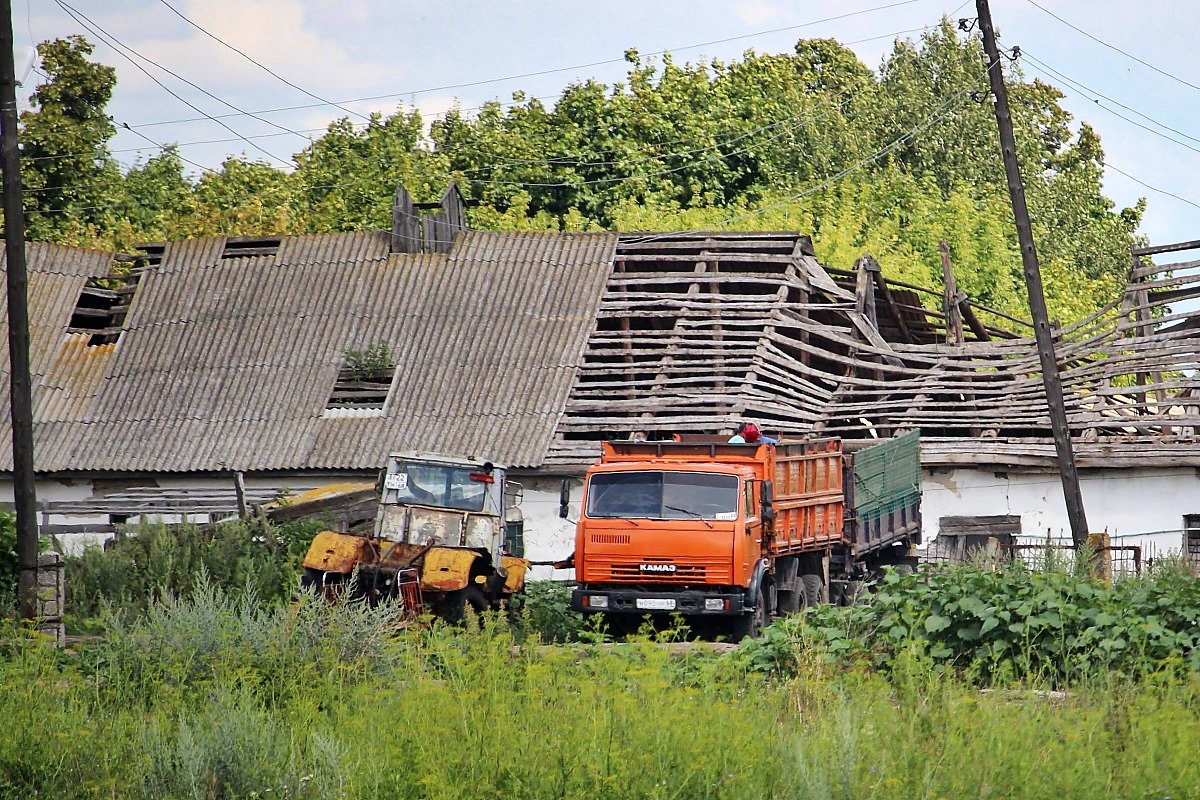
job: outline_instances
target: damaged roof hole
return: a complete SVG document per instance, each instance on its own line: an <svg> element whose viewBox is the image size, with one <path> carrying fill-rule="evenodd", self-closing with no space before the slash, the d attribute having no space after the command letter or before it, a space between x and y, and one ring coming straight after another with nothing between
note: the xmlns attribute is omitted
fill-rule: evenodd
<svg viewBox="0 0 1200 800"><path fill-rule="evenodd" d="M67 328L67 334L91 334L87 346L117 343L142 273L139 268L122 272L111 272L106 278L91 278L86 281L74 308Z"/></svg>
<svg viewBox="0 0 1200 800"><path fill-rule="evenodd" d="M386 342L379 342L360 350L349 348L343 351L343 362L326 405L326 412L341 409L372 409L382 411L386 404L392 385L396 369L392 350Z"/></svg>
<svg viewBox="0 0 1200 800"><path fill-rule="evenodd" d="M277 254L281 243L281 238L255 237L238 237L227 239L221 255L222 260L263 256L273 256Z"/></svg>

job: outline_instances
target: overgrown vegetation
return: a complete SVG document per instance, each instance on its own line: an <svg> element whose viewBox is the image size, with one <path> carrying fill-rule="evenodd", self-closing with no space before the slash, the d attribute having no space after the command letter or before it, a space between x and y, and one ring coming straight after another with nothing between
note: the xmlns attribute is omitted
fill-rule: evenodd
<svg viewBox="0 0 1200 800"><path fill-rule="evenodd" d="M361 381L390 379L393 365L393 359L390 346L385 342L379 342L360 349L347 348L343 353L346 373L352 381Z"/></svg>
<svg viewBox="0 0 1200 800"><path fill-rule="evenodd" d="M952 673L972 682L987 685L1032 681L1047 685L1071 685L1099 674L1140 678L1165 672L1200 673L1200 581L1174 570L1153 579L1126 579L1110 585L1079 574L1057 571L1032 571L1017 565L989 572L963 568L946 568L909 576L889 575L867 603L848 608L824 606L776 623L762 640L750 644L741 654L755 668L787 673L796 668L798 653L820 653L833 664L862 666L889 672L916 659L934 673Z"/></svg>
<svg viewBox="0 0 1200 800"><path fill-rule="evenodd" d="M17 535L14 513L0 510L0 618L16 610L19 574L17 552Z"/></svg>
<svg viewBox="0 0 1200 800"><path fill-rule="evenodd" d="M103 547L89 547L81 555L65 557L68 627L75 631L94 629L96 620L107 611L127 618L145 615L157 598L172 597L189 598L200 577L235 599L250 595L265 606L276 605L289 601L298 585L304 555L321 523L305 521L274 525L260 518L247 522L233 521L209 525L188 523L173 525L147 523L138 525Z"/></svg>
<svg viewBox="0 0 1200 800"><path fill-rule="evenodd" d="M678 655L645 640L617 646L523 647L500 617L458 629L400 629L386 607L330 606L308 595L295 607L264 607L246 593L237 599L202 581L187 599L163 599L134 627L114 626L103 641L61 654L13 628L6 631L0 651L0 796L78 798L475 798L851 798L944 797L1112 798L1185 797L1200 791L1200 681L1193 672L1168 669L1134 683L1098 667L1058 694L1021 684L987 693L949 673L933 671L919 654L897 656L886 671L832 664L813 654L797 653L787 678L759 670L754 660L695 648Z"/></svg>

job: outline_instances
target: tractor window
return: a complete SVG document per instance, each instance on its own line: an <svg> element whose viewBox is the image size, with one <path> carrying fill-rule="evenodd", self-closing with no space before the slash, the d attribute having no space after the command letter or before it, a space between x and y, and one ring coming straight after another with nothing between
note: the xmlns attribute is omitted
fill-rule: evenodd
<svg viewBox="0 0 1200 800"><path fill-rule="evenodd" d="M597 473L590 480L586 513L591 518L616 517L641 517L655 519L684 519L733 520L738 516L739 482L737 476L701 473L650 471L617 473Z"/></svg>
<svg viewBox="0 0 1200 800"><path fill-rule="evenodd" d="M398 474L397 503L412 504L467 511L479 511L483 510L486 483L479 480L481 474L468 468L424 463L401 462Z"/></svg>

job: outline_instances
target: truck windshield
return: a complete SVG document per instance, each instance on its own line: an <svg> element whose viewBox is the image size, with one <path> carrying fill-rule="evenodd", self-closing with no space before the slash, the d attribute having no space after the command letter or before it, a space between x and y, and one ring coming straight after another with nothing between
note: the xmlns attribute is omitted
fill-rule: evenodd
<svg viewBox="0 0 1200 800"><path fill-rule="evenodd" d="M616 517L639 517L655 519L683 519L732 520L737 518L739 493L737 476L700 473L660 471L599 473L592 476L589 484L586 515L593 518Z"/></svg>
<svg viewBox="0 0 1200 800"><path fill-rule="evenodd" d="M479 473L469 468L425 463L401 462L395 476L389 476L389 480L397 489L397 503L412 504L467 511L481 511L484 505L485 483L471 479L471 475Z"/></svg>

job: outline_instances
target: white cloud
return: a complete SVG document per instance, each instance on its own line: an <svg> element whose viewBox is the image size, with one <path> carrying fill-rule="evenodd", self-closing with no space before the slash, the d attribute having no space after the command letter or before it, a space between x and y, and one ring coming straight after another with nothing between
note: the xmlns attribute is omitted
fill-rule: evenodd
<svg viewBox="0 0 1200 800"><path fill-rule="evenodd" d="M748 26L758 27L779 21L785 15L780 5L769 0L737 0L734 8L735 14L739 21Z"/></svg>

